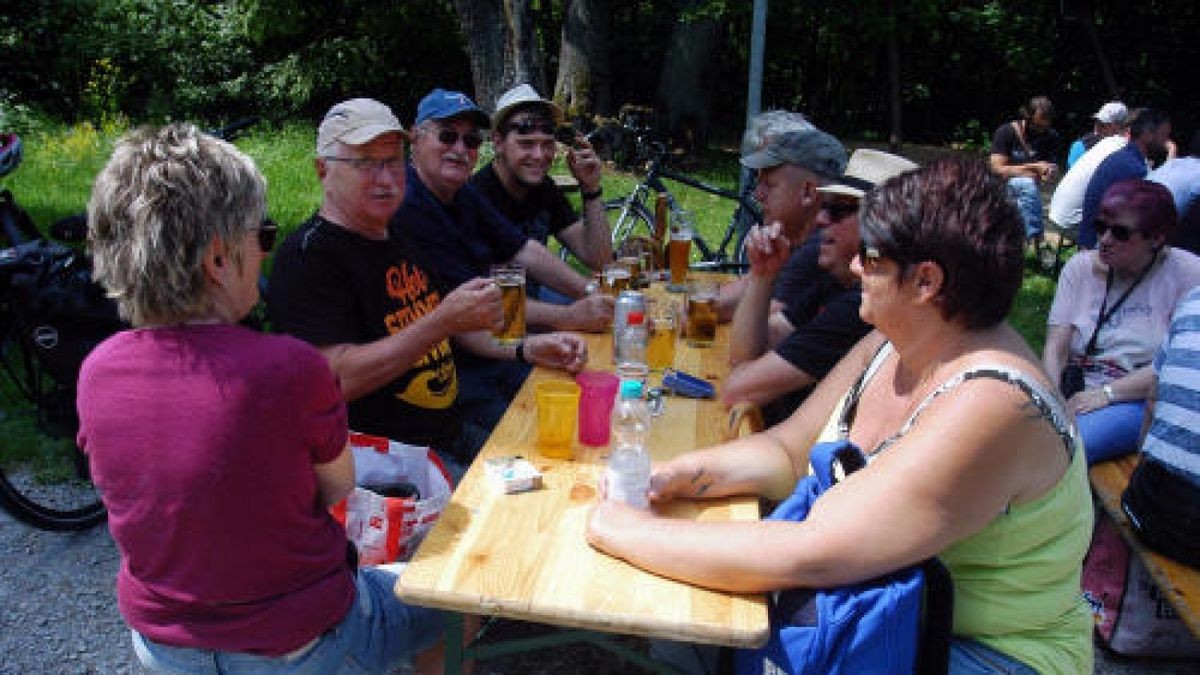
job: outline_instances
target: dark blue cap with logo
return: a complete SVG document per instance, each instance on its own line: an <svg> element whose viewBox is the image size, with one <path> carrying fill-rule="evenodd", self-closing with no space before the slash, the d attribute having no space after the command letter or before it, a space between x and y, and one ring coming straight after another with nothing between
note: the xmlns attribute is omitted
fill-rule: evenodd
<svg viewBox="0 0 1200 675"><path fill-rule="evenodd" d="M471 116L481 128L489 128L491 119L468 96L460 92L450 91L438 88L433 90L419 102L414 126L431 119L440 120L467 114Z"/></svg>

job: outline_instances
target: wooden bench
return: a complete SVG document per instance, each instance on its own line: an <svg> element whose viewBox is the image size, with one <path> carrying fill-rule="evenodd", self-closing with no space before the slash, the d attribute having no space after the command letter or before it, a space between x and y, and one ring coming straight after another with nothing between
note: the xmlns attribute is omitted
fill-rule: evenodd
<svg viewBox="0 0 1200 675"><path fill-rule="evenodd" d="M1140 455L1136 453L1117 459L1098 463L1089 470L1090 481L1094 492L1104 510L1117 526L1123 537L1141 560L1179 616L1195 636L1200 637L1200 571L1159 554L1147 548L1134 532L1121 506L1121 497L1139 460Z"/></svg>

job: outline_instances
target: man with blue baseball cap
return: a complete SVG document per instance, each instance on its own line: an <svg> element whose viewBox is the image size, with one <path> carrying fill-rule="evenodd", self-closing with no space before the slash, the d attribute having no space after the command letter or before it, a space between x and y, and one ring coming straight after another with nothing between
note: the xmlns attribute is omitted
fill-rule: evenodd
<svg viewBox="0 0 1200 675"><path fill-rule="evenodd" d="M406 243L408 249L422 267L433 270L451 289L474 278L489 276L492 264L515 263L526 267L527 275L573 299L572 305L557 306L528 299L526 305L526 323L533 329L602 331L612 319L612 300L606 296L588 292L589 280L579 275L539 242L528 237L495 209L487 198L469 183L490 119L466 94L436 88L420 101L412 131L412 151L404 199L389 225L392 233ZM459 378L459 400L465 424L484 439L499 419L529 372L529 365L455 351L455 361Z"/></svg>
<svg viewBox="0 0 1200 675"><path fill-rule="evenodd" d="M393 228L410 243L422 262L453 285L488 273L492 264L513 263L524 265L529 276L575 301L569 305L552 305L532 300L527 303L527 321L532 326L562 330L603 331L612 317L612 299L600 294L588 294L590 280L578 274L540 243L523 232L499 212L474 185L469 184L490 119L466 94L436 88L420 101L413 127L413 149L404 201L393 219Z"/></svg>

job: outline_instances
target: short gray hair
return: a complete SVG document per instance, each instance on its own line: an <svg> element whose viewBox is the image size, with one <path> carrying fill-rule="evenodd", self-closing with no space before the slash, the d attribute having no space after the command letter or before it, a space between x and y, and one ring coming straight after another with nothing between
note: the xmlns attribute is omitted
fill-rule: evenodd
<svg viewBox="0 0 1200 675"><path fill-rule="evenodd" d="M201 261L216 237L222 238L235 265L243 264L244 233L258 228L265 213L267 183L251 159L231 144L201 132L191 124L177 123L157 129L143 127L120 138L111 157L95 181L88 207L88 243L94 266L93 276L116 302L122 316L136 326L174 324L208 313L213 307Z"/></svg>
<svg viewBox="0 0 1200 675"><path fill-rule="evenodd" d="M763 148L770 137L790 132L808 131L817 129L803 114L786 110L778 109L763 112L752 118L743 136L741 148L741 156L747 156Z"/></svg>

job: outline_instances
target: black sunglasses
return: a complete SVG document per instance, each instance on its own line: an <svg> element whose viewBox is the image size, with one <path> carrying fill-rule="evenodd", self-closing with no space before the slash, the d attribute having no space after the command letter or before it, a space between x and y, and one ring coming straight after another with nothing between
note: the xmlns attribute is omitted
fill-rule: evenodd
<svg viewBox="0 0 1200 675"><path fill-rule="evenodd" d="M474 150L480 147L483 141L482 134L477 131L470 131L460 134L457 130L446 128L441 128L437 134L437 138L440 143L448 147L453 147L458 141L461 138L465 147L470 150Z"/></svg>
<svg viewBox="0 0 1200 675"><path fill-rule="evenodd" d="M535 133L541 133L552 136L555 135L556 127L552 122L545 120L530 119L526 118L513 121L506 124L506 131L514 131L519 134L524 135Z"/></svg>
<svg viewBox="0 0 1200 675"><path fill-rule="evenodd" d="M278 225L273 221L268 218L264 218L260 226L256 231L259 246L262 253L267 254L272 250L275 244L278 233Z"/></svg>
<svg viewBox="0 0 1200 675"><path fill-rule="evenodd" d="M853 202L828 200L821 203L821 210L828 212L831 222L838 222L847 217L858 212L859 208L858 204Z"/></svg>
<svg viewBox="0 0 1200 675"><path fill-rule="evenodd" d="M1117 241L1121 242L1125 242L1129 240L1134 232L1139 232L1139 229L1117 224L1112 224L1103 219L1098 218L1093 221L1097 239L1103 237L1106 232L1110 232Z"/></svg>

